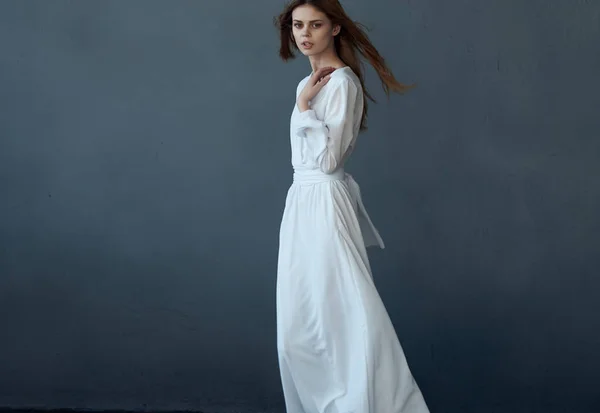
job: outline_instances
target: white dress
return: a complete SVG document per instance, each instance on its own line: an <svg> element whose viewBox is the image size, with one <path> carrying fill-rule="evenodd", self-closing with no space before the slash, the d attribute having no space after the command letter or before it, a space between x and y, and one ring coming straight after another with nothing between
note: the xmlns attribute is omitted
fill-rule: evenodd
<svg viewBox="0 0 600 413"><path fill-rule="evenodd" d="M391 321L373 282L366 247L372 245L383 248L384 244L368 216L361 200L358 184L343 169L344 162L354 145L359 129L363 106L363 95L359 80L349 66L333 71L331 78L311 103L311 109L300 113L296 105L291 116L291 144L294 179L287 195L280 231L277 283L277 344L280 372L287 413L425 413L429 411L421 392L412 375ZM308 76L298 84L296 95L302 90L307 81Z"/></svg>

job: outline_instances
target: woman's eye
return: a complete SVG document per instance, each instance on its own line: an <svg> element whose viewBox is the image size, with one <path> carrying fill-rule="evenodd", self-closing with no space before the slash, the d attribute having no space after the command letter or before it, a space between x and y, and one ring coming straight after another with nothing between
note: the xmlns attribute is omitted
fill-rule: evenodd
<svg viewBox="0 0 600 413"><path fill-rule="evenodd" d="M313 26L316 28L318 28L322 25L320 24L315 24Z"/></svg>
<svg viewBox="0 0 600 413"><path fill-rule="evenodd" d="M300 28L301 25L298 23L297 23L293 25L297 28Z"/></svg>

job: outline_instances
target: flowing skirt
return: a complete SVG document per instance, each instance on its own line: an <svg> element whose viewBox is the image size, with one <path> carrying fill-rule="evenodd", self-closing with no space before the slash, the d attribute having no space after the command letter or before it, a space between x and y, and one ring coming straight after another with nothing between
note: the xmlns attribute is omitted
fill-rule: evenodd
<svg viewBox="0 0 600 413"><path fill-rule="evenodd" d="M277 309L277 344L280 372L287 413L429 413L421 392L411 373L402 348L388 314L373 282L365 244L365 233L371 230L371 236L383 245L362 204L358 187L353 179L342 171L329 175L313 172L295 173L293 183L288 192L280 230L276 301Z"/></svg>

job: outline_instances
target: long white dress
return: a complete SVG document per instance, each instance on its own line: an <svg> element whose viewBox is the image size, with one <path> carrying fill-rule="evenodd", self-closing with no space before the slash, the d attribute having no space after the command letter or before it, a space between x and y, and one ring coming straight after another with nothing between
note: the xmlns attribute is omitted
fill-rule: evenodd
<svg viewBox="0 0 600 413"><path fill-rule="evenodd" d="M277 345L280 371L287 413L428 413L428 408L407 364L404 353L387 312L373 282L366 247L372 245L384 248L384 243L369 218L362 202L358 185L343 169L344 163L354 146L359 130L363 106L363 95L359 80L349 66L334 71L329 82L312 101L310 110L300 112L295 105L291 119L291 160L294 171L293 182L288 192L281 224L276 296L277 314ZM307 81L308 76L298 84L297 96Z"/></svg>

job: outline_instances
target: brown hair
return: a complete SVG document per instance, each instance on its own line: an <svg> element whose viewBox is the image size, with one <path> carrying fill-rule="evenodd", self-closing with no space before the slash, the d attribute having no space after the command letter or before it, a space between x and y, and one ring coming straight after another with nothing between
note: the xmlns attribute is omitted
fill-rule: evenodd
<svg viewBox="0 0 600 413"><path fill-rule="evenodd" d="M294 49L299 50L293 38L292 27L292 13L295 8L302 5L310 5L325 13L334 25L340 25L341 29L334 41L336 51L340 59L353 70L360 80L364 96L372 101L376 102L366 89L364 82L363 63L357 55L357 51L366 58L376 71L382 83L383 88L389 99L390 90L401 94L415 85L406 85L398 82L386 64L384 59L370 41L365 31L365 26L350 19L338 0L291 0L285 7L282 13L276 17L274 22L279 31L281 44L279 54L283 61L295 58ZM366 129L366 121L368 110L367 99L364 99L364 106L361 124L361 130Z"/></svg>

